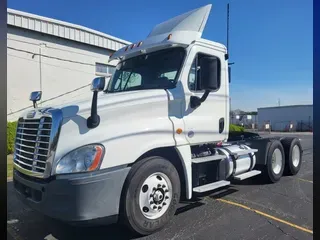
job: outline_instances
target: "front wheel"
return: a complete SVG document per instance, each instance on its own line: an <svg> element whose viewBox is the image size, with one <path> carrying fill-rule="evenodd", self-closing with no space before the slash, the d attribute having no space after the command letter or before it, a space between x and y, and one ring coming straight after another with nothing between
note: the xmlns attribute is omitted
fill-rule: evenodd
<svg viewBox="0 0 320 240"><path fill-rule="evenodd" d="M128 175L124 189L123 200L123 212L122 217L125 223L135 232L141 235L148 235L161 229L169 222L175 213L180 197L180 181L178 173L175 167L167 160L161 157L148 157L134 164Z"/></svg>

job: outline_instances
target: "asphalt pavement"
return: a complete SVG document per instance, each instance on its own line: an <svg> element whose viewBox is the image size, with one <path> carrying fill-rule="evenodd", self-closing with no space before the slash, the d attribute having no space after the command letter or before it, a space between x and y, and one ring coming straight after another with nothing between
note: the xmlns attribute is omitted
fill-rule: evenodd
<svg viewBox="0 0 320 240"><path fill-rule="evenodd" d="M301 169L297 176L285 176L276 184L264 184L259 176L237 183L233 183L229 188L215 192L194 202L181 203L171 223L161 231L143 238L136 238L124 228L118 225L98 227L73 227L41 215L20 203L15 196L12 182L7 183L8 192L7 199L7 221L8 239L15 240L30 239L34 240L75 239L79 240L86 239L94 240L121 239L173 239L177 240L200 239L268 239L313 239L313 134L296 134L300 138L304 150Z"/></svg>

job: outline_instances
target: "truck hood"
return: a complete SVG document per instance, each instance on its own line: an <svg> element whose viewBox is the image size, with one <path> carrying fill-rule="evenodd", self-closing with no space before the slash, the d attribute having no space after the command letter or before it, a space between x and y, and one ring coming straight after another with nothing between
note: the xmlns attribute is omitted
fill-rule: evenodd
<svg viewBox="0 0 320 240"><path fill-rule="evenodd" d="M88 128L87 124L87 120L91 113L91 105L92 97L85 98L70 102L60 107L63 114L62 124L55 158L59 159L71 150L94 142L102 144L108 149L105 157L109 159L117 159L112 161L104 161L103 167L110 167L128 163L132 158L129 153L138 155L133 157L135 159L145 152L158 146L171 146L175 145L173 134L173 125L169 118L168 94L166 90L156 89L157 90L134 91L118 93L98 93L98 105L97 112L100 117L100 124L95 128ZM128 154L123 156L119 153L120 145L125 147Z"/></svg>
<svg viewBox="0 0 320 240"><path fill-rule="evenodd" d="M145 104L148 102L158 101L159 96L163 97L164 95L167 96L166 90L155 89L157 90L139 91L135 91L115 93L106 93L102 92L98 93L97 108L99 115L108 115L107 111L111 110L118 112L117 108L121 108L136 105ZM60 109L63 114L63 119L67 120L71 118L78 117L87 118L91 115L92 95L91 93L89 96L73 99L69 101L65 101L61 104L51 105L40 107L37 110L41 112L51 108L56 109ZM21 114L21 117L26 117L30 110L27 110Z"/></svg>
<svg viewBox="0 0 320 240"><path fill-rule="evenodd" d="M106 93L102 92L98 93L98 99L97 103L98 107L98 115L102 110L102 112L106 110L106 108L111 108L113 109L121 106L122 105L132 104L132 100L137 98L136 96L141 94L136 91L130 91L132 92L110 93ZM53 108L57 108L62 110L64 119L71 118L77 116L87 117L91 114L92 95L90 96L81 98L81 99L72 100L59 105L53 106ZM146 94L149 95L151 94Z"/></svg>

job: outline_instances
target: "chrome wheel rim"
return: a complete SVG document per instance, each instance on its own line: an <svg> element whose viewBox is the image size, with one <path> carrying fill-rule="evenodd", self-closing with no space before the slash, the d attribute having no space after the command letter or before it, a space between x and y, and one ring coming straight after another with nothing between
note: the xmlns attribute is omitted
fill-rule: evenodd
<svg viewBox="0 0 320 240"><path fill-rule="evenodd" d="M297 167L299 165L300 159L300 149L298 145L296 145L293 147L292 154L292 163L294 167Z"/></svg>
<svg viewBox="0 0 320 240"><path fill-rule="evenodd" d="M170 180L167 175L163 173L157 172L147 177L141 187L139 197L139 206L142 213L146 218L151 219L156 219L162 216L167 210L171 202L172 196L172 185Z"/></svg>
<svg viewBox="0 0 320 240"><path fill-rule="evenodd" d="M275 149L272 155L272 169L275 174L279 174L281 170L282 166L282 160L283 162L282 155L280 149L276 148L278 149Z"/></svg>

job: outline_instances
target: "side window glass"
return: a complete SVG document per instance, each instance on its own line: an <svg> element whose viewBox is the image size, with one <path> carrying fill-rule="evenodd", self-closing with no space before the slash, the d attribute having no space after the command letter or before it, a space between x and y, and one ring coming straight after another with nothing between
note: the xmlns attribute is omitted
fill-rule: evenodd
<svg viewBox="0 0 320 240"><path fill-rule="evenodd" d="M191 91L195 91L196 89L196 68L197 58L195 58L191 66L191 67L188 78L188 86Z"/></svg>
<svg viewBox="0 0 320 240"><path fill-rule="evenodd" d="M164 77L169 78L167 79L172 81L175 80L177 72L178 71L169 71L171 72L166 72L161 74L160 77Z"/></svg>

